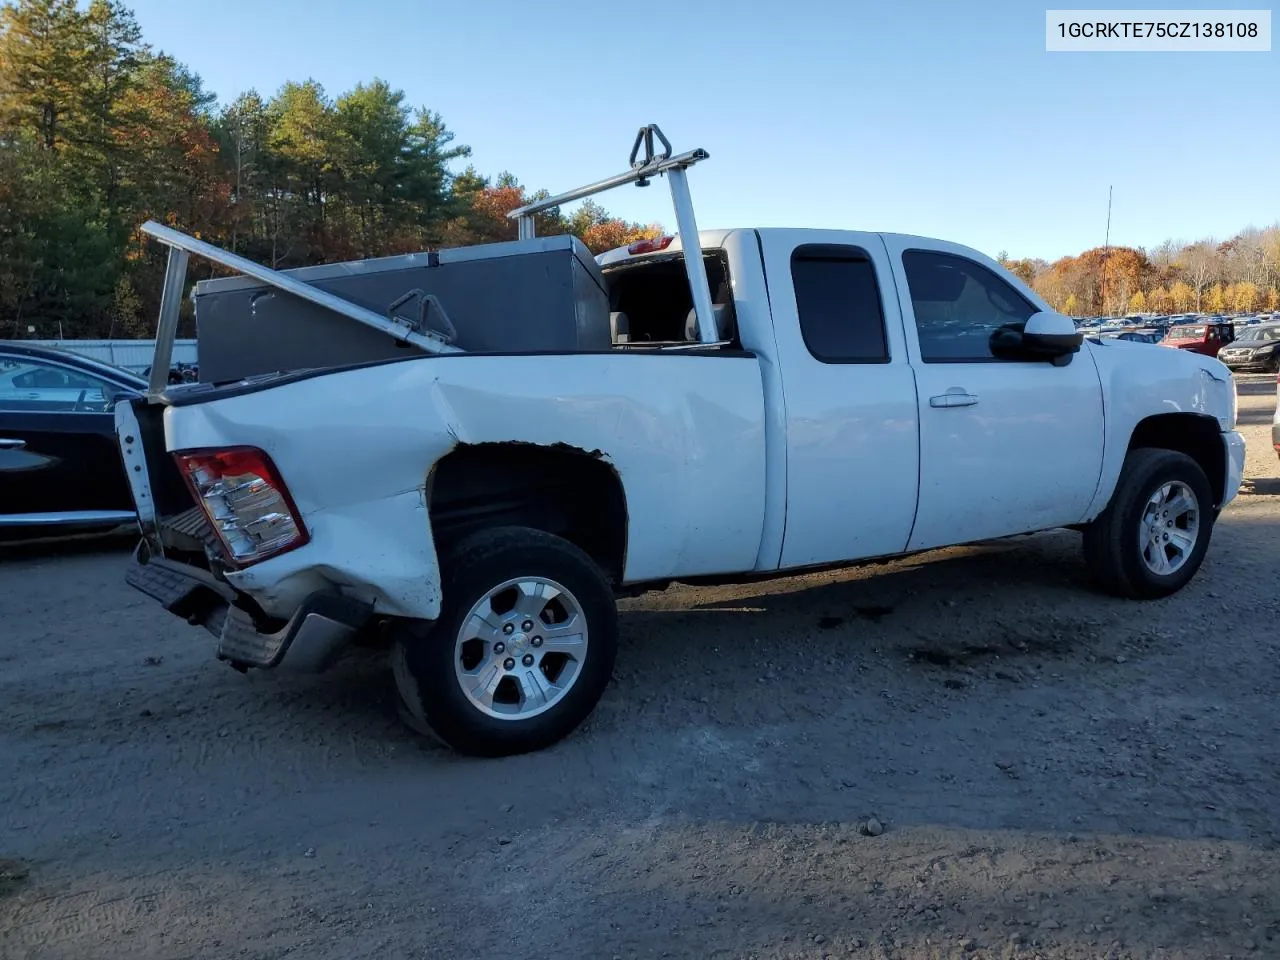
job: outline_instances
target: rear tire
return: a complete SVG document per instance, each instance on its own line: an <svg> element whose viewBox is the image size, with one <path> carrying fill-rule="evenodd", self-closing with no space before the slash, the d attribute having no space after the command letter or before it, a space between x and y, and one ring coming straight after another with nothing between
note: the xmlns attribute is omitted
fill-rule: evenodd
<svg viewBox="0 0 1280 960"><path fill-rule="evenodd" d="M1200 567L1208 547L1216 515L1211 488L1203 471L1193 458L1179 452L1156 448L1138 448L1128 452L1113 496L1104 511L1083 529L1083 543L1086 562L1097 583L1115 595L1133 599L1152 599L1169 596L1188 584Z"/></svg>
<svg viewBox="0 0 1280 960"><path fill-rule="evenodd" d="M492 758L543 749L570 734L592 713L612 675L617 645L617 614L612 589L598 566L577 546L559 537L532 528L504 527L481 531L462 540L441 562L443 600L439 619L434 624L405 628L397 639L392 662L402 717L412 729L430 734L461 753Z"/></svg>

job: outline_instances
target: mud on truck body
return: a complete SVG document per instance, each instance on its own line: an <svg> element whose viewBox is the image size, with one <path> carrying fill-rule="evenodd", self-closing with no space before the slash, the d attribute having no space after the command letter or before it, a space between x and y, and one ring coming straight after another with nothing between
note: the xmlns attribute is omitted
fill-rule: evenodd
<svg viewBox="0 0 1280 960"><path fill-rule="evenodd" d="M593 710L612 673L617 642L616 596L672 584L761 578L1062 527L1081 531L1086 562L1102 587L1132 599L1164 596L1181 588L1199 569L1218 513L1238 492L1244 458L1231 373L1215 359L1146 345L1086 339L1021 281L979 252L943 240L836 229L697 229L686 176L706 151L675 154L656 126L641 128L625 173L517 210L518 241L277 273L155 223L143 229L171 247L153 370L168 370L189 253L243 275L196 285L200 383L171 386L155 375L147 397L116 407L118 436L143 531L128 580L177 615L217 636L217 656L238 668L324 670L353 645L386 646L403 719L461 752L496 756L546 747L573 731ZM593 257L577 239L534 237L533 214L613 187L661 178L670 184L679 233Z"/></svg>

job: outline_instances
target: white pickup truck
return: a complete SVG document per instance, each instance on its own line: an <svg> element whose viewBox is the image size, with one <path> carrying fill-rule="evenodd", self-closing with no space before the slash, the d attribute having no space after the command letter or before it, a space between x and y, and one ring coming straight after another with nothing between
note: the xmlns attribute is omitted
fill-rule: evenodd
<svg viewBox="0 0 1280 960"><path fill-rule="evenodd" d="M117 427L144 534L128 579L174 613L217 634L219 656L236 667L324 669L351 644L392 646L392 671L406 721L466 753L497 755L539 749L569 734L592 712L613 670L617 632L615 596L683 581L710 582L766 577L1055 528L1082 531L1085 562L1105 589L1130 598L1160 598L1186 585L1202 563L1218 513L1238 493L1244 460L1232 375L1217 359L1145 345L1089 339L994 260L954 243L895 234L813 229L694 230L684 173L702 152L672 157L669 150L642 158L621 181L670 176L682 234L600 255L593 266L609 297L608 340L602 349L466 352L417 330L412 348L392 357L171 388L157 379L150 397L117 407ZM161 227L150 229L173 247L170 278L179 283L189 250L249 272L250 265ZM253 275L289 295L315 298L296 280L257 267ZM172 331L178 296L170 292L162 309L160 348ZM524 244L530 244L529 208L519 214Z"/></svg>

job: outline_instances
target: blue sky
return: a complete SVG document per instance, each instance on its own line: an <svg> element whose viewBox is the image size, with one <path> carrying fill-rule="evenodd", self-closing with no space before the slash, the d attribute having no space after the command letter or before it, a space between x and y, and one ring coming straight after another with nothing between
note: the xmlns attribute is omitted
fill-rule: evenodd
<svg viewBox="0 0 1280 960"><path fill-rule="evenodd" d="M986 252L1052 258L1103 243L1108 185L1114 185L1111 242L1151 246L1166 238L1226 237L1245 225L1265 226L1280 220L1280 53L1046 53L1044 3L815 0L713 2L701 0L645 5L578 0L491 0L473 5L424 0L131 0L148 42L187 63L223 101L252 86L266 96L288 80L316 79L333 95L378 76L442 115L483 173L510 169L526 185L558 192L622 171L637 127L656 121L679 150L703 146L712 156L689 175L701 227L810 226L919 233L967 243ZM621 188L598 198L612 214L674 226L665 183Z"/></svg>

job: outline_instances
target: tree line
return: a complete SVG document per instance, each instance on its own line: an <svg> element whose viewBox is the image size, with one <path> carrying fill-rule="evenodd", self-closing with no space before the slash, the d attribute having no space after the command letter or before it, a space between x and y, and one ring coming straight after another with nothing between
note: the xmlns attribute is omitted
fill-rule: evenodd
<svg viewBox="0 0 1280 960"><path fill-rule="evenodd" d="M505 213L547 192L530 192L509 172L486 178L472 166L452 172L472 154L436 112L407 103L404 93L377 79L331 98L314 80L286 84L269 98L250 90L221 105L191 69L147 44L133 12L118 0L13 0L0 6L0 337L35 335L77 337L146 337L153 334L163 276L163 250L139 233L140 223L152 218L272 267L281 268L516 238L516 228ZM657 226L623 222L589 201L567 217L555 208L537 217L539 234L575 233L596 252L659 233ZM213 275L216 267L193 259L189 279Z"/></svg>
<svg viewBox="0 0 1280 960"><path fill-rule="evenodd" d="M40 337L144 337L152 335L163 277L163 249L139 234L140 223L154 218L276 269L516 238L516 226L505 213L548 193L530 191L508 171L488 178L469 165L454 172L471 154L437 112L407 102L404 93L377 79L332 97L315 81L289 82L268 98L250 90L221 105L192 70L146 43L133 12L119 0L11 0L0 5L0 337L34 335ZM1226 242L1165 243L1151 251L1126 247L1100 248L1055 261L999 258L1058 309L1077 316L1134 312L1244 312L1280 309L1280 231L1280 226L1245 230ZM568 217L555 208L537 216L539 234L575 233L595 252L661 233L660 226L623 222L588 200ZM193 259L189 279L213 275L217 267ZM188 315L182 334L194 332Z"/></svg>
<svg viewBox="0 0 1280 960"><path fill-rule="evenodd" d="M1002 252L999 261L1027 282L1056 309L1074 316L1117 316L1129 313L1246 313L1280 311L1280 223L1264 229L1249 228L1222 242L1207 239L1191 243L1168 240L1152 250L1127 247L1096 248L1052 262L1035 259L1011 259Z"/></svg>

